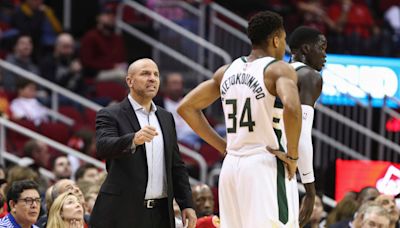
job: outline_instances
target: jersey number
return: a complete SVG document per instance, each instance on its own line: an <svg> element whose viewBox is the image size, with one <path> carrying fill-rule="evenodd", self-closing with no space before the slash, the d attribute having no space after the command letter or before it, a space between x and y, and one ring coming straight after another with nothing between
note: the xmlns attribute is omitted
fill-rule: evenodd
<svg viewBox="0 0 400 228"><path fill-rule="evenodd" d="M241 127L248 127L249 132L253 132L253 127L255 126L255 122L253 120L252 122L251 107L250 98L247 98L243 109L241 115L239 125ZM227 128L227 132L230 133L236 133L237 131L237 100L235 99L227 99L225 103L227 104L225 105L232 105L232 108L233 112L228 114L228 118L231 119L233 124L231 128ZM247 117L247 121L245 121L245 117Z"/></svg>

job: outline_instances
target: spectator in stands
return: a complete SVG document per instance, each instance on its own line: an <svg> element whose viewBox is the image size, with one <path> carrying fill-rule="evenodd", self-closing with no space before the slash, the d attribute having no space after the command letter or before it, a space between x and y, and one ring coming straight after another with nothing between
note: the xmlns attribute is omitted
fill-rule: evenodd
<svg viewBox="0 0 400 228"><path fill-rule="evenodd" d="M24 146L23 150L26 156L31 157L34 161L36 166L42 167L48 169L51 167L49 166L50 160L50 155L47 144L38 140L32 139L31 140L27 142Z"/></svg>
<svg viewBox="0 0 400 228"><path fill-rule="evenodd" d="M385 24L382 34L383 32L383 54L386 55L394 54L396 57L400 56L399 52L400 50L400 5L398 4L394 4L385 9L384 14L384 18ZM382 1L380 2L381 6L382 9L384 4L384 3L393 2L395 1L393 0L385 0L387 1Z"/></svg>
<svg viewBox="0 0 400 228"><path fill-rule="evenodd" d="M177 108L180 101L183 97L184 93L183 81L183 77L181 73L176 72L172 72L167 74L165 78L165 87L163 91L163 96L156 99L155 102L162 107L164 107L167 111L171 112L174 118L177 131L177 136L178 140L186 145L198 150L200 148L202 141L177 112Z"/></svg>
<svg viewBox="0 0 400 228"><path fill-rule="evenodd" d="M307 224L306 224L305 228L314 228L325 227L325 223L324 219L326 215L326 213L324 210L324 209L322 201L322 194L318 194L318 192L315 196L314 206L313 211L310 218L310 222ZM302 200L302 204L304 203L305 197L303 197Z"/></svg>
<svg viewBox="0 0 400 228"><path fill-rule="evenodd" d="M377 48L373 46L377 41L380 31L376 24L370 11L366 4L360 1L345 0L341 0L329 6L328 13L329 17L335 22L335 26L337 33L334 38L332 46L336 48L339 53L348 52L352 54L359 54L366 53L367 50L372 51L374 50L369 47ZM345 49L340 49L345 46Z"/></svg>
<svg viewBox="0 0 400 228"><path fill-rule="evenodd" d="M53 46L57 36L62 30L61 24L56 17L52 9L44 4L42 0L25 0L16 10L14 15L12 19L12 25L22 34L27 34L32 37L35 48L38 55L41 49L46 48ZM39 58L39 55L35 56Z"/></svg>
<svg viewBox="0 0 400 228"><path fill-rule="evenodd" d="M329 29L337 30L335 28L335 23L329 17L327 14L324 4L323 0L304 0L302 1L297 1L297 7L300 11L300 15L302 15L302 24L305 26L311 27L316 29L322 32L323 34L327 34Z"/></svg>
<svg viewBox="0 0 400 228"><path fill-rule="evenodd" d="M50 209L47 227L56 228L72 227L77 228L84 228L84 212L82 204L77 196L70 192L66 192L57 197L53 203Z"/></svg>
<svg viewBox="0 0 400 228"><path fill-rule="evenodd" d="M75 174L75 181L77 181L77 182L81 180L87 181L91 183L95 184L98 182L99 178L99 172L96 166L92 165L94 164L85 164L79 167Z"/></svg>
<svg viewBox="0 0 400 228"><path fill-rule="evenodd" d="M35 222L37 221L39 215L41 203L41 200L37 184L30 180L21 180L13 183L7 194L7 198L8 206L10 213L6 216L0 220L0 227L27 227L36 228Z"/></svg>
<svg viewBox="0 0 400 228"><path fill-rule="evenodd" d="M327 218L327 226L333 228L340 228L344 226L342 225L347 225L352 219L359 206L359 204L353 199L349 197L350 198L345 198L340 201L336 206L329 214Z"/></svg>
<svg viewBox="0 0 400 228"><path fill-rule="evenodd" d="M42 76L48 80L53 82L65 88L75 92L79 93L82 85L82 67L80 61L74 56L75 52L75 43L74 39L70 34L66 33L61 33L57 38L55 45L53 54L49 56L42 61L40 65L40 69Z"/></svg>
<svg viewBox="0 0 400 228"><path fill-rule="evenodd" d="M398 220L399 222L399 210L396 206L396 204L395 200L393 196L387 195L381 194L383 195L379 195L375 200L375 202L386 210L389 215L390 219L390 224L389 228L395 228L399 227Z"/></svg>
<svg viewBox="0 0 400 228"><path fill-rule="evenodd" d="M45 193L45 200L46 212L49 212L51 204L52 204L52 196L51 196L54 185L50 185L52 186L49 186ZM38 225L39 223L40 218L38 221Z"/></svg>
<svg viewBox="0 0 400 228"><path fill-rule="evenodd" d="M46 199L46 208L50 209L56 198L62 194L66 192L72 193L77 196L82 204L83 205L85 205L85 200L82 192L79 188L74 181L67 179L61 179L54 184L51 190L50 197L49 199ZM42 227L46 227L48 220L48 215L49 214L45 214L38 220L37 225L42 228ZM85 216L85 221L88 221L89 217ZM50 210L48 210L48 213L49 213Z"/></svg>
<svg viewBox="0 0 400 228"><path fill-rule="evenodd" d="M62 155L53 160L53 173L55 176L56 180L66 179L70 179L72 174L71 171L71 167L70 162L67 157L68 156Z"/></svg>
<svg viewBox="0 0 400 228"><path fill-rule="evenodd" d="M18 82L17 86L18 92L18 97L12 100L10 108L13 119L17 120L22 119L26 119L33 122L37 126L44 122L48 122L48 112L46 108L38 101L37 96L37 87L35 83L31 81L21 78Z"/></svg>
<svg viewBox="0 0 400 228"><path fill-rule="evenodd" d="M11 49L12 47L12 42L18 34L18 30L17 30L11 26L11 18L14 12L15 5L9 0L3 0L1 1L0 2L0 58L3 59Z"/></svg>
<svg viewBox="0 0 400 228"><path fill-rule="evenodd" d="M0 218L1 218L5 217L8 213L7 206L6 207L7 202L6 204L6 199L5 195L1 192L0 193Z"/></svg>
<svg viewBox="0 0 400 228"><path fill-rule="evenodd" d="M5 169L3 165L0 165L0 195L1 193L4 197L6 195L6 191L5 191L7 184L6 176L5 173L6 173Z"/></svg>
<svg viewBox="0 0 400 228"><path fill-rule="evenodd" d="M39 73L38 67L34 64L32 60L32 56L33 46L31 37L25 35L21 35L16 41L14 48L13 53L7 56L6 61L12 64L22 68L32 73L37 74ZM6 91L15 92L16 90L16 84L19 76L9 71L5 71L3 75L3 85Z"/></svg>
<svg viewBox="0 0 400 228"><path fill-rule="evenodd" d="M68 191L69 192L71 192L77 196L84 205L85 203L84 196L82 192L75 182L71 180L67 179L63 179L56 182L53 187L51 195L52 195L52 199L54 202L54 199L58 197L61 194Z"/></svg>
<svg viewBox="0 0 400 228"><path fill-rule="evenodd" d="M32 169L28 167L17 166L17 165L12 167L8 170L7 177L7 185L5 189L5 193L7 193L9 188L11 187L14 182L24 180L30 180L35 182L36 184L39 177L38 173L37 173Z"/></svg>
<svg viewBox="0 0 400 228"><path fill-rule="evenodd" d="M97 198L98 194L100 190L100 185L92 185L84 195L86 204L85 211L86 213L90 215L92 213L95 202Z"/></svg>
<svg viewBox="0 0 400 228"><path fill-rule="evenodd" d="M369 186L362 188L357 196L357 200L359 204L360 205L361 205L368 201L374 201L376 197L378 197L380 194L378 190L375 187Z"/></svg>
<svg viewBox="0 0 400 228"><path fill-rule="evenodd" d="M115 17L114 12L110 9L106 8L97 16L97 27L87 32L81 40L81 54L80 52L81 61L85 71L85 77L97 77L98 80L112 80L123 81L125 77L125 72L127 67L125 49L123 40L121 36L115 32Z"/></svg>
<svg viewBox="0 0 400 228"><path fill-rule="evenodd" d="M93 131L86 129L81 129L76 132L75 131L73 135L68 141L68 146L87 155L94 157L96 152L95 137L95 135ZM76 157L72 155L68 155L68 159L70 160L71 165L72 173L75 173L78 168L82 165L85 164L83 161Z"/></svg>
<svg viewBox="0 0 400 228"><path fill-rule="evenodd" d="M3 87L1 85L0 88L0 116L8 119L11 115L10 108L9 99L8 101L8 96L5 91ZM1 80L1 70L0 72L0 82Z"/></svg>
<svg viewBox="0 0 400 228"><path fill-rule="evenodd" d="M355 216L354 220L346 226L339 226L342 227L362 228L379 227L384 228L389 227L390 219L389 215L386 210L374 202L366 202L366 203L362 205Z"/></svg>
<svg viewBox="0 0 400 228"><path fill-rule="evenodd" d="M192 187L192 195L194 204L194 208L196 212L196 214L198 218L196 226L198 228L208 228L219 227L219 220L218 216L213 215L214 205L214 198L211 190L209 186L205 184L200 184Z"/></svg>
<svg viewBox="0 0 400 228"><path fill-rule="evenodd" d="M205 184L200 184L192 187L192 195L194 204L194 208L197 216L198 218L206 216L213 215L214 205L214 198L211 190L209 186Z"/></svg>

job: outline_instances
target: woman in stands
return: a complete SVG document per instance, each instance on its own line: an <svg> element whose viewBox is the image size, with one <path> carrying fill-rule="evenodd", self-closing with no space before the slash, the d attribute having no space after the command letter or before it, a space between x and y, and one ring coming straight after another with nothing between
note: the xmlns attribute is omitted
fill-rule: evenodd
<svg viewBox="0 0 400 228"><path fill-rule="evenodd" d="M66 192L57 197L52 205L50 209L47 227L56 228L84 228L84 212L82 204L77 196L70 192Z"/></svg>

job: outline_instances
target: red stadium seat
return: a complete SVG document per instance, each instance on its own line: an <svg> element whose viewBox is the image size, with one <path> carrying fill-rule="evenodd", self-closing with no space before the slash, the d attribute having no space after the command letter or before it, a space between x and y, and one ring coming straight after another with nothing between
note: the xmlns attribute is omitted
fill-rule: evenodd
<svg viewBox="0 0 400 228"><path fill-rule="evenodd" d="M127 95L128 93L128 89L124 86L119 83L111 81L106 81L104 82L97 82L95 88L96 86L96 96L99 97L104 97L109 98L116 101L120 101L124 99Z"/></svg>
<svg viewBox="0 0 400 228"><path fill-rule="evenodd" d="M6 146L8 151L18 156L23 156L23 150L22 152L25 143L30 140L30 138L22 134L17 132L10 129L8 129L7 132L7 142ZM23 119L19 120L14 120L12 121L19 125L29 129L33 131L37 131L37 127L35 126L33 122Z"/></svg>
<svg viewBox="0 0 400 228"><path fill-rule="evenodd" d="M222 160L222 156L216 149L209 145L205 143L203 143L199 151L199 152L204 158L205 159L208 166L209 167Z"/></svg>
<svg viewBox="0 0 400 228"><path fill-rule="evenodd" d="M62 106L59 108L59 112L64 115L74 120L75 122L73 129L77 130L80 129L85 121L84 118L83 113L82 113L73 106Z"/></svg>
<svg viewBox="0 0 400 228"><path fill-rule="evenodd" d="M214 213L217 214L219 213L219 202L218 187L213 187L211 188L214 198Z"/></svg>
<svg viewBox="0 0 400 228"><path fill-rule="evenodd" d="M38 132L50 138L63 144L67 144L68 141L71 135L71 129L66 125L62 123L52 122L48 122L50 123L42 123L39 127L40 131Z"/></svg>
<svg viewBox="0 0 400 228"><path fill-rule="evenodd" d="M88 108L85 108L84 112L85 120L85 125L91 129L93 129L94 131L95 127L96 115L96 111L93 110Z"/></svg>

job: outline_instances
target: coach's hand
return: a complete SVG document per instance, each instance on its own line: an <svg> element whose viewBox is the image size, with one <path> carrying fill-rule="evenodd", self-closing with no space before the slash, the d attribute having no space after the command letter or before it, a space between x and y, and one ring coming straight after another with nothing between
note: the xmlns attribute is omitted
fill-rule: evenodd
<svg viewBox="0 0 400 228"><path fill-rule="evenodd" d="M194 228L196 227L197 217L195 211L191 208L187 208L183 210L182 213L183 226L189 228Z"/></svg>
<svg viewBox="0 0 400 228"><path fill-rule="evenodd" d="M137 132L135 134L133 139L133 143L136 145L141 145L145 143L146 142L151 142L155 136L159 135L158 134L155 127L149 126L145 126Z"/></svg>
<svg viewBox="0 0 400 228"><path fill-rule="evenodd" d="M290 181L294 176L295 176L297 168L297 160L293 160L289 158L285 152L281 151L278 149L274 149L268 146L265 148L271 153L278 157L280 160L284 162L288 171L288 176Z"/></svg>

